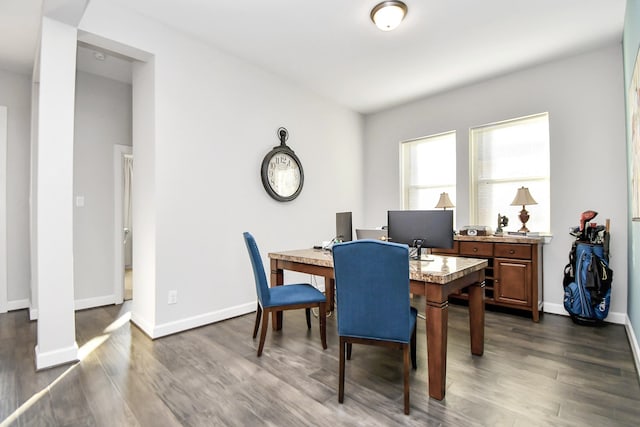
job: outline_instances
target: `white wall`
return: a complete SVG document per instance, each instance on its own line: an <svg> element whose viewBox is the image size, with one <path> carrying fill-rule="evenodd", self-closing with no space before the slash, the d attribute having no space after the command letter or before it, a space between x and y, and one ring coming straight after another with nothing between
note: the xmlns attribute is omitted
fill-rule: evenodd
<svg viewBox="0 0 640 427"><path fill-rule="evenodd" d="M6 205L7 201L6 192L6 180L7 176L6 172L7 158L7 107L0 104L0 313L7 312L7 242L6 233L7 229L6 212Z"/></svg>
<svg viewBox="0 0 640 427"><path fill-rule="evenodd" d="M637 261L640 257L640 222L628 220L629 235L628 250L630 261L628 275L628 287L629 291L627 328L629 340L634 354L638 375L640 375L640 265ZM640 45L640 0L627 0L625 16L625 24L623 36L623 49L625 80L625 94L629 89L632 75ZM627 136L628 170L629 182L631 181L633 164L632 159L633 148L631 137L631 123L627 122ZM632 189L630 187L628 200L631 200ZM631 218L631 206L629 206L629 218Z"/></svg>
<svg viewBox="0 0 640 427"><path fill-rule="evenodd" d="M30 271L30 290L29 313L30 320L35 320L38 316L38 255L37 216L38 208L37 204L38 178L38 141L39 119L39 97L40 93L39 76L39 52L36 58L36 63L33 74L31 98L31 106L30 127L31 131L30 140L30 181L29 192L30 208L29 217Z"/></svg>
<svg viewBox="0 0 640 427"><path fill-rule="evenodd" d="M114 206L113 145L131 145L132 134L131 125L131 85L84 72L78 71L76 77L76 92L74 146L74 197L84 197L84 207L74 206L74 291L76 308L84 308L113 303L115 298L114 289Z"/></svg>
<svg viewBox="0 0 640 427"><path fill-rule="evenodd" d="M44 16L42 23L40 54L40 71L37 154L37 208L36 218L37 240L37 292L39 301L37 329L36 368L41 369L76 360L78 348L75 339L75 322L73 302L73 141L76 43L77 33L75 28L51 19Z"/></svg>
<svg viewBox="0 0 640 427"><path fill-rule="evenodd" d="M29 175L31 80L30 76L18 74L0 69L0 105L7 106L7 179L6 183L7 245L7 306L9 310L13 310L28 307L29 301L29 282L30 278L29 249Z"/></svg>
<svg viewBox="0 0 640 427"><path fill-rule="evenodd" d="M256 296L248 258L241 234L248 230L255 235L264 257L271 250L310 246L335 234L335 211L354 211L355 222L362 218L362 123L360 115L325 100L263 70L101 0L90 2L80 26L81 30L154 54L153 118L147 118L155 133L153 146L140 151L136 131L136 74L134 70L134 156L136 160L136 175L134 185L134 228L137 234L134 249L134 310L140 314L143 329L151 336L158 336L254 310ZM305 186L299 198L290 203L279 203L268 197L260 181L261 158L277 144L276 129L286 126L291 134L288 143L302 160L305 176ZM155 258L142 260L138 248L139 243L155 248ZM137 290L154 298L155 308L139 306ZM178 290L178 304L167 305L168 290ZM141 163L147 171L149 184L140 190ZM147 199L145 218L136 205L135 198ZM152 223L149 237L141 236L141 229L148 220ZM138 281L139 267L152 270Z"/></svg>
<svg viewBox="0 0 640 427"><path fill-rule="evenodd" d="M562 270L567 261L572 238L568 233L569 228L578 224L579 213L588 209L599 211L597 222L604 223L605 218L611 218L611 264L615 273L612 294L612 304L608 320L623 323L626 315L627 289L625 274L627 270L627 196L622 60L620 43L583 54L549 63L455 90L365 117L365 220L368 225L384 224L387 209L400 208L398 145L400 141L452 130L457 131L457 227L469 224L469 160L468 135L470 127L547 111L550 119L551 157L551 224L553 241L544 247L544 311L562 313ZM511 218L509 229L515 229L518 209L506 205L502 212ZM496 224L486 224L495 229Z"/></svg>
<svg viewBox="0 0 640 427"><path fill-rule="evenodd" d="M133 289L132 320L151 336L155 335L157 297L156 284L156 201L155 141L156 130L155 121L156 114L155 89L155 71L154 60L134 63L132 76L133 86L133 131L135 172L133 182L132 198L133 228L136 234L132 257L134 266L133 281L135 285Z"/></svg>

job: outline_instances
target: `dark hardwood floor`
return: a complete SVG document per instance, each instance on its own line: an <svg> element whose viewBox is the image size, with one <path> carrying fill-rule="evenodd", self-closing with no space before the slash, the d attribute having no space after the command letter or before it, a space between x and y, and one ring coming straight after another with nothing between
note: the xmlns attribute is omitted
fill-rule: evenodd
<svg viewBox="0 0 640 427"><path fill-rule="evenodd" d="M375 426L380 425L453 426L640 426L640 388L624 326L610 324L600 329L574 325L568 317L545 314L539 324L521 316L487 311L484 357L470 355L467 307L451 306L449 316L447 391L443 402L427 398L425 321L418 322L418 370L411 373L411 415L404 416L402 402L402 352L354 344L352 360L347 362L344 405L338 404L338 348L335 317L329 317L327 325L328 350L322 350L316 318L311 331L307 331L303 310L285 312L283 331L268 334L262 358L256 358L257 340L252 340L254 313L152 341L128 321L112 324L127 313L128 302L121 306L112 306L76 312L77 341L84 358L78 363L35 372L36 323L29 321L26 309L0 315L0 418L2 426L262 426ZM423 311L424 301L417 299L414 305Z"/></svg>

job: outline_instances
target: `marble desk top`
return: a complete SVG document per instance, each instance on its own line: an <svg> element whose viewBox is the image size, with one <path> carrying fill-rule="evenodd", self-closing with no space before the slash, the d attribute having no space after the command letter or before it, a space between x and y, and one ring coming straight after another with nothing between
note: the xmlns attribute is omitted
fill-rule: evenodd
<svg viewBox="0 0 640 427"><path fill-rule="evenodd" d="M478 259L462 257L433 255L428 256L429 261L421 260L410 260L410 279L419 281L442 284L446 284L470 273L484 269L488 266L488 261L484 259ZM268 253L269 259L287 261L324 267L333 268L333 262L332 253L328 251L320 249L302 249Z"/></svg>

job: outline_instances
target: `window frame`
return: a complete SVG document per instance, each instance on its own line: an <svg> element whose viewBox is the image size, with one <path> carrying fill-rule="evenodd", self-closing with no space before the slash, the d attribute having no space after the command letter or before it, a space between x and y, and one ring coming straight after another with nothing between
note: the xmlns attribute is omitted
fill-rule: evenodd
<svg viewBox="0 0 640 427"><path fill-rule="evenodd" d="M548 189L547 208L546 221L547 230L531 230L538 232L549 233L551 228L550 203L551 160L550 157L551 141L550 130L550 121L548 112L533 114L481 125L469 128L469 217L472 224L479 224L479 185L483 183L491 184L508 183L514 183L514 190L513 197L515 197L516 189L522 186L528 187L527 183L536 182L546 182ZM548 133L547 140L547 153L548 155L547 174L529 175L524 175L512 178L477 179L478 161L477 154L479 142L474 139L474 132L494 127L503 127L511 123L523 122L528 120L546 117L547 129ZM516 225L520 223L517 215L512 214L512 220L511 225ZM513 206L513 209L509 209L512 205L509 204L505 209L511 211L515 209L519 212L520 208ZM489 224L481 224L493 227L498 224L492 222ZM537 199L535 194L533 194L534 199L539 203L542 198Z"/></svg>
<svg viewBox="0 0 640 427"><path fill-rule="evenodd" d="M411 190L430 189L440 189L447 192L451 195L452 191L446 189L454 189L453 194L457 194L456 188L457 186L457 174L454 172L454 181L453 185L409 185L410 177L410 170L405 169L406 160L405 157L405 150L406 144L415 144L421 141L428 143L430 139L442 138L451 135L453 139L454 153L456 153L456 158L454 158L454 169L455 171L457 160L457 134L456 130L451 130L442 132L436 134L428 135L412 139L401 141L399 145L400 192L401 198L400 202L401 208L406 210L411 209L418 209L409 207L410 196ZM434 207L425 207L419 209L434 209ZM455 196L451 198L454 204L456 203ZM438 200L435 200L433 206L435 206Z"/></svg>

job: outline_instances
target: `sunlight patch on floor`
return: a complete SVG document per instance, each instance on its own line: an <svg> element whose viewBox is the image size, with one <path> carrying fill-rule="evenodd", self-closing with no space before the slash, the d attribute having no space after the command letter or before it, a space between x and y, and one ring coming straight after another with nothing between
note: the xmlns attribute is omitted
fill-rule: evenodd
<svg viewBox="0 0 640 427"><path fill-rule="evenodd" d="M57 384L76 367L89 355L107 341L113 332L125 325L128 324L131 318L131 312L127 311L109 325L103 330L103 334L92 338L78 350L78 362L76 362L66 370L46 387L32 396L4 420L0 423L0 427L9 426L14 422L31 407L51 389Z"/></svg>

